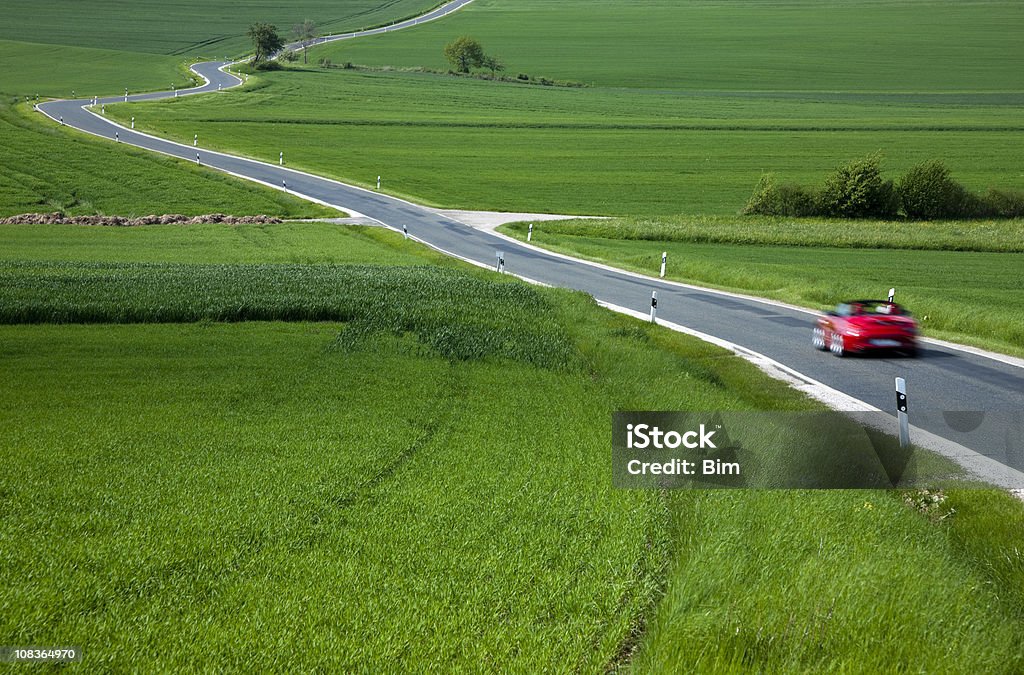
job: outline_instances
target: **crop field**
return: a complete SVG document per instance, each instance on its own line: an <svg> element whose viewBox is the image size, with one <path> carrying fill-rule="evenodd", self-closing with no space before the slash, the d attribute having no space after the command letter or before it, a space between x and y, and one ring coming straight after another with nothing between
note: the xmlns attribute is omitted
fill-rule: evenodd
<svg viewBox="0 0 1024 675"><path fill-rule="evenodd" d="M337 212L279 192L206 170L201 170L190 164L119 146L81 134L58 128L39 114L16 108L5 101L0 103L0 142L6 157L0 165L0 217L21 213L62 211L68 215L100 213L123 215L142 215L154 213L179 213L187 215L222 213L241 215L261 214L290 217L338 216Z"/></svg>
<svg viewBox="0 0 1024 675"><path fill-rule="evenodd" d="M657 276L663 251L669 254L667 278L756 294L818 309L828 309L845 298L882 296L896 283L900 301L920 318L926 335L976 344L1008 353L1024 354L1024 258L1019 251L1021 221L979 224L979 234L957 234L974 226L961 223L931 223L917 227L863 222L845 223L805 221L794 226L746 217L742 223L683 219L664 221L573 221L535 226L533 244ZM507 232L525 241L526 224L505 226ZM908 248L878 245L884 237L908 244ZM899 281L893 282L893 270L899 270ZM965 250L944 250L947 246Z"/></svg>
<svg viewBox="0 0 1024 675"><path fill-rule="evenodd" d="M415 15L440 4L437 0L300 0L283 3L272 0L178 0L172 3L130 3L107 0L54 0L43 5L32 0L5 0L5 22L0 29L0 39L101 48L111 48L155 54L221 56L246 53L252 46L245 33L252 22L261 21L276 24L285 36L293 25L308 18L316 22L322 34L345 32L392 22L396 19Z"/></svg>
<svg viewBox="0 0 1024 675"><path fill-rule="evenodd" d="M479 0L445 20L393 34L324 46L316 51L336 63L350 62L379 66L448 68L441 49L456 36L471 35L506 63L510 75L521 73L606 87L687 90L821 92L1024 92L1024 48L1018 38L1024 25L1024 12L1014 0L917 0L910 2L855 0L823 4L814 0L641 0L625 3L614 0Z"/></svg>
<svg viewBox="0 0 1024 675"><path fill-rule="evenodd" d="M568 668L595 671L630 660L639 672L657 672L680 661L715 670L753 661L770 669L906 665L957 670L1021 665L1024 574L1009 552L1022 535L1024 505L996 492L971 490L950 493L958 514L939 523L904 504L900 492L662 493L611 489L607 445L612 409L811 409L812 403L718 348L598 309L580 294L531 287L442 259L384 230L313 225L96 228L61 226L1 228L4 309L29 298L94 314L6 317L0 336L0 454L11 470L0 477L2 555L0 581L8 592L0 634L3 643L75 641L93 667L191 669L213 662L238 670L257 659L268 668ZM227 308L285 320L225 322ZM319 301L328 312L312 317L292 310ZM81 261L53 243L66 235Z"/></svg>
<svg viewBox="0 0 1024 675"><path fill-rule="evenodd" d="M743 207L762 173L770 170L786 181L816 183L841 162L881 149L886 153L885 169L895 174L931 157L944 157L959 180L977 191L991 186L1024 189L1024 158L1018 145L1007 141L1021 132L1020 113L1024 95L936 95L908 101L883 94L819 95L641 92L601 88L572 89L488 82L417 73L378 73L313 69L260 74L245 91L188 100L108 106L108 114L123 121L134 115L139 125L158 134L188 141L197 132L210 147L271 160L283 149L291 166L369 186L381 174L385 191L447 207L599 215L640 215L690 213L735 214Z"/></svg>
<svg viewBox="0 0 1024 675"><path fill-rule="evenodd" d="M480 0L445 20L393 34L315 48L312 59L368 66L375 70L310 69L262 75L260 86L230 97L119 108L116 116L138 115L146 127L182 139L199 131L217 147L269 159L283 149L296 165L364 185L383 174L385 191L449 207L605 215L736 214L763 172L774 172L785 182L812 183L843 161L881 149L892 175L928 158L942 158L971 189L1024 189L1024 157L1017 142L1024 99L1024 49L1017 37L1024 28L1024 13L1017 2L958 3L939 0L908 3L846 2L824 6L816 2L563 2ZM406 71L424 68L445 71L442 46L459 35L472 35L507 64L506 76L524 75L585 83L582 89L493 82Z"/></svg>
<svg viewBox="0 0 1024 675"><path fill-rule="evenodd" d="M583 293L529 285L443 256L386 229L288 221L274 225L0 226L0 519L0 645L78 645L90 671L567 672L1024 672L1024 503L1005 492L965 482L946 460L919 450L908 474L935 469L949 480L939 503L917 490L625 490L612 487L611 413L624 410L821 411L822 406L724 349L602 309ZM408 31L311 50L309 65L253 74L246 85L220 95L107 106L108 115L145 131L268 160L369 187L380 174L385 192L444 207L612 215L611 220L544 223L534 230L534 243L651 274L667 249L670 277L821 307L848 295L880 295L900 265L899 299L923 319L926 333L1024 355L1024 222L878 223L737 217L763 171L785 182L816 183L840 162L881 149L887 175L939 157L968 188L1024 189L1024 9L1014 0L813 1L809 0L478 0L452 17ZM160 4L103 0L5 1L1 29L0 216L30 211L76 214L264 214L294 219L344 215L213 171L80 134L32 114L24 97L106 94L183 85L191 59L243 54L249 23L316 21L322 33L356 29L419 13L440 0L183 0ZM475 36L528 84L445 75L441 48L459 34ZM785 476L809 434L788 428L787 442L764 457ZM542 87L540 76L574 84Z"/></svg>
<svg viewBox="0 0 1024 675"><path fill-rule="evenodd" d="M435 0L292 0L288 2L224 0L188 0L166 3L95 0L58 0L42 3L31 0L5 0L4 21L0 23L0 92L15 95L69 97L73 89L80 96L119 94L125 86L135 91L169 89L172 84L181 87L189 82L186 63L197 58L219 58L240 56L252 49L246 30L255 21L275 23L286 40L292 26L306 19L314 20L321 34L338 33L379 25L414 15L441 3Z"/></svg>

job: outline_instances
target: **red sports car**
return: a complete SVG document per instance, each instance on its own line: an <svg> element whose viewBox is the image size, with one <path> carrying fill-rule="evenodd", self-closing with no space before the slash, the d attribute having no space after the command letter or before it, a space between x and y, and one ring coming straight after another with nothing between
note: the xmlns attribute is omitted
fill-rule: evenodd
<svg viewBox="0 0 1024 675"><path fill-rule="evenodd" d="M813 346L821 350L828 349L838 357L851 353L860 353L876 350L889 350L898 351L913 357L918 355L917 337L918 329L917 322L898 304L882 300L857 300L839 304L835 309L818 318L813 331Z"/></svg>

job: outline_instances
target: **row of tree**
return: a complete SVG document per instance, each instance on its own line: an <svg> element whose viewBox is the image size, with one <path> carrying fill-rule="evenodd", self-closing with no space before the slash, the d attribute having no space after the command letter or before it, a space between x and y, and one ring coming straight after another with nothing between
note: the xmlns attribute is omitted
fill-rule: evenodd
<svg viewBox="0 0 1024 675"><path fill-rule="evenodd" d="M982 194L974 193L954 179L950 171L941 160L929 160L913 167L895 180L885 180L881 170L881 155L877 153L839 166L826 179L820 188L778 183L772 174L763 175L742 213L747 214L800 217L817 216L840 218L867 218L884 219L900 217L915 220L993 218L1024 218L1024 193L992 188Z"/></svg>

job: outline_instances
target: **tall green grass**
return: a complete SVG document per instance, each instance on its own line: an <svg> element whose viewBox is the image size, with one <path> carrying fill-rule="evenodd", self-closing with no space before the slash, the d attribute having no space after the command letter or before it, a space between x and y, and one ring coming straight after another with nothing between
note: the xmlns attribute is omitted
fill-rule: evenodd
<svg viewBox="0 0 1024 675"><path fill-rule="evenodd" d="M289 225L234 228L39 228L39 261L5 262L4 292L96 312L93 320L152 319L164 312L251 311L281 318L325 300L344 322L0 325L0 454L7 471L0 475L0 582L6 590L0 637L3 644L77 643L92 669L243 670L258 662L268 669L603 670L619 665L657 672L684 662L722 671L738 664L769 670L857 668L869 643L871 667L1018 668L1024 576L1013 553L1024 504L987 492L957 492L954 518L936 523L883 492L663 494L610 487L610 413L615 410L809 410L816 405L730 353L669 331L600 310L580 293L530 287L453 263L426 268L436 258L389 232ZM91 263L69 261L48 243L63 230ZM338 265L297 265L279 261L286 257L324 255ZM356 266L375 247L385 265ZM463 339L498 350L459 352ZM265 251L276 264L253 263Z"/></svg>

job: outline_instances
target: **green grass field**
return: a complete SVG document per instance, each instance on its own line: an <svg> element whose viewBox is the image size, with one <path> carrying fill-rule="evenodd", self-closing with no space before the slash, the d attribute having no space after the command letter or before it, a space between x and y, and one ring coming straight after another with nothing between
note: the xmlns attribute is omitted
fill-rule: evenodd
<svg viewBox="0 0 1024 675"><path fill-rule="evenodd" d="M975 344L1014 354L1024 354L1024 302L1018 289L1024 287L1024 259L1020 252L1021 221L982 224L974 234L965 223L896 224L815 222L805 221L792 224L766 219L748 218L727 221L678 219L665 221L569 221L535 226L532 243L558 251L657 276L663 251L669 254L667 278L750 293L819 309L829 309L842 300L858 297L882 297L893 284L898 286L898 300L920 318L925 335ZM503 231L525 241L527 224L504 226ZM894 270L899 270L899 281L893 281ZM888 236L887 247L877 245ZM948 246L966 250L942 250Z"/></svg>
<svg viewBox="0 0 1024 675"><path fill-rule="evenodd" d="M812 409L815 405L721 349L602 310L580 294L532 287L446 260L389 232L312 223L269 226L154 226L124 230L64 226L0 227L5 270L20 268L47 285L5 276L3 305L30 286L55 303L63 292L91 295L74 306L108 308L85 324L0 325L0 452L9 471L0 478L1 583L7 591L0 643L72 642L80 645L91 668L246 669L256 660L273 669L577 669L592 673L629 662L640 672L661 672L680 662L722 672L743 664L772 669L1017 669L1023 661L1024 571L1017 551L1024 505L995 491L953 492L958 514L937 524L903 504L898 493L855 491L738 493L617 491L611 488L608 457L609 411L620 409ZM279 313L296 287L303 302L324 299L346 320L226 323L208 320L225 293L250 307ZM146 321L179 303L193 303L185 324L112 324L118 310L149 311ZM515 317L517 330L486 342L503 317ZM91 286L75 282L82 269L96 274Z"/></svg>
<svg viewBox="0 0 1024 675"><path fill-rule="evenodd" d="M222 56L245 53L252 47L246 32L250 24L259 21L276 24L285 38L293 25L308 18L316 22L322 34L345 32L388 23L396 19L414 15L440 4L438 0L302 0L284 3L267 0L179 0L173 3L134 3L130 5L106 0L57 0L43 4L27 0L6 0L5 5L5 22L0 29L0 39L100 48L111 48L152 54Z"/></svg>
<svg viewBox="0 0 1024 675"><path fill-rule="evenodd" d="M293 26L308 18L316 22L320 34L340 33L380 25L426 11L441 2L433 0L304 0L288 2L224 0L205 1L187 0L171 3L127 3L104 0L59 0L43 3L26 0L10 0L4 3L4 20L0 25L0 93L24 96L70 97L73 90L81 97L121 93L125 87L137 92L182 87L190 83L186 63L197 58L209 59L242 56L253 48L246 32L250 24L259 21L274 23L286 40Z"/></svg>
<svg viewBox="0 0 1024 675"><path fill-rule="evenodd" d="M1021 92L1024 88L1024 49L1017 37L1024 26L1024 11L1013 0L919 0L912 2L883 2L860 0L824 4L810 0L741 0L737 3L718 0L643 0L627 3L610 0L479 0L449 19L403 32L317 49L337 63L447 68L441 48L460 34L478 38L487 52L500 56L513 76L519 72L610 87L685 90L864 92Z"/></svg>
<svg viewBox="0 0 1024 675"><path fill-rule="evenodd" d="M340 214L333 210L272 190L186 163L139 150L133 150L63 128L24 106L16 108L5 102L0 102L0 143L4 147L5 160L0 166L0 217L21 213L62 211L69 215L93 214L136 215L175 213L190 215L221 213L244 215L261 214L297 218Z"/></svg>
<svg viewBox="0 0 1024 675"><path fill-rule="evenodd" d="M262 74L243 91L221 97L110 106L107 113L122 121L133 115L145 129L181 140L198 133L214 148L272 160L283 150L292 166L368 186L381 174L385 191L446 207L585 214L642 215L688 213L738 213L764 171L773 171L786 181L817 183L839 163L883 148L886 168L892 175L930 157L944 157L958 179L977 191L991 186L1024 189L1020 147L1007 141L1020 131L1020 95L936 96L901 101L885 95L855 95L637 92L603 88L569 89L506 84L413 73L373 73L314 69Z"/></svg>

